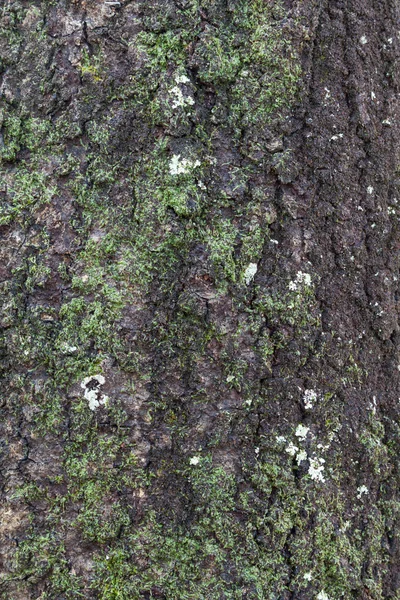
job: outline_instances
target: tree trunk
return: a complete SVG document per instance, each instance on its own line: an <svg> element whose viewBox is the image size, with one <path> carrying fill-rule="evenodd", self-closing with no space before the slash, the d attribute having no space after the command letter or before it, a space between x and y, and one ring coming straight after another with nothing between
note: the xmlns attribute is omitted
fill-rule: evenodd
<svg viewBox="0 0 400 600"><path fill-rule="evenodd" d="M399 70L399 2L392 0L5 0L0 8L0 215L1 497L0 514L1 598L8 600L47 599L283 600L400 599L399 540L400 501L399 352Z"/></svg>

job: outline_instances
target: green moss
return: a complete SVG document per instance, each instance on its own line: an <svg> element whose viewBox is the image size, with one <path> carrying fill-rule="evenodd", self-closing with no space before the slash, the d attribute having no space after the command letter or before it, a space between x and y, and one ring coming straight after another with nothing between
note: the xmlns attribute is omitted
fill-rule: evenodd
<svg viewBox="0 0 400 600"><path fill-rule="evenodd" d="M104 77L104 62L103 58L100 54L94 55L90 55L88 51L84 48L82 52L82 57L78 64L78 68L82 76L88 75L92 78L94 82L101 82Z"/></svg>
<svg viewBox="0 0 400 600"><path fill-rule="evenodd" d="M214 269L214 275L217 282L221 282L222 289L226 288L226 281L236 282L236 266L234 253L235 249L235 243L238 244L238 232L237 228L230 220L224 219L219 219L209 229L205 231L204 240L207 244L210 250L210 256Z"/></svg>
<svg viewBox="0 0 400 600"><path fill-rule="evenodd" d="M147 56L148 65L152 72L160 70L166 70L169 65L174 63L182 64L187 56L185 50L190 38L190 33L186 31L174 31L170 30L160 33L156 33L143 31L139 33L135 40L135 46L137 46L139 52L144 52Z"/></svg>
<svg viewBox="0 0 400 600"><path fill-rule="evenodd" d="M15 557L14 573L20 578L21 582L19 586L21 590L25 590L43 579L46 581L45 590L40 597L47 600L60 594L69 599L83 597L81 593L81 583L78 577L70 572L70 567L65 555L65 546L59 536L53 533L43 534L36 534L32 532L26 539L19 544Z"/></svg>
<svg viewBox="0 0 400 600"><path fill-rule="evenodd" d="M130 45L138 60L131 60L132 79L119 88L108 85L109 72L100 46L93 57L84 52L79 68L82 76L82 103L96 101L97 111L83 127L66 113L50 126L46 119L26 118L22 111L9 109L3 120L3 162L11 181L2 214L3 224L29 222L59 190L73 197L74 215L69 224L78 244L70 259L55 266L45 261L49 243L45 235L14 273L17 291L13 290L13 328L5 337L13 364L28 370L30 375L13 377L9 402L16 417L33 408L32 431L63 446L60 472L45 482L28 482L17 494L21 502L45 508L32 514L33 530L17 551L14 577L25 591L45 580L45 598L87 596L91 593L104 600L165 596L171 599L275 599L291 593L315 596L322 588L335 599L361 591L363 565L368 561L368 581L372 581L386 516L378 510L363 533L357 510L348 529L345 504L339 491L313 482L272 439L265 437L262 421L276 398L262 396L260 379L250 369L270 370L274 354L301 339L298 350L310 347L320 319L313 285L290 289L278 270L273 285L246 284L243 274L250 263L261 264L271 215L266 207L273 203L263 190L265 170L252 152L264 146L266 131L295 102L299 92L300 64L280 3L248 2L186 2L184 8L165 9L165 2L144 7L143 30ZM136 381L152 384L147 417L173 441L173 461L167 452L160 459L155 445L151 464L142 469L128 418L117 396L93 413L82 395L72 394L84 377L104 371L111 362L116 372L122 371L131 395ZM90 543L96 566L94 578L83 584L71 573L63 541L66 521L81 545ZM219 411L211 432L187 428L191 414L184 402L212 411L224 394L235 398L234 387L249 404ZM61 276L63 291L61 306L32 308L25 299L47 285L52 276ZM378 448L384 437L380 428L372 424L360 439L377 473L386 453ZM134 342L126 343L121 323L125 308L136 304L145 314ZM184 93L194 98L194 105L173 108L171 92L177 73L189 77ZM279 179L287 178L292 156L282 151L270 165ZM171 157L178 155L201 164L177 176L170 172ZM201 366L215 377L217 393L210 397L205 382L195 380ZM227 295L227 331L217 315L220 294ZM237 462L226 466L220 456L231 443ZM164 390L173 376L186 393ZM196 291L199 283L207 283L213 303ZM201 458L199 465L189 465L191 442ZM372 596L378 600L382 582L369 583ZM284 376L293 374L293 365L286 360ZM102 101L116 100L117 111L111 101L102 115ZM219 149L232 140L231 154ZM254 357L242 354L253 343ZM245 146L247 137L255 142L251 151ZM338 425L330 416L329 431ZM303 577L313 570L311 584ZM38 374L47 382L39 387ZM348 369L357 369L356 357ZM135 507L132 497L143 499Z"/></svg>
<svg viewBox="0 0 400 600"><path fill-rule="evenodd" d="M388 449L385 440L385 429L383 424L380 420L376 418L374 414L370 412L368 423L361 432L359 439L365 450L370 466L371 471L377 476L386 471L386 466L388 463Z"/></svg>

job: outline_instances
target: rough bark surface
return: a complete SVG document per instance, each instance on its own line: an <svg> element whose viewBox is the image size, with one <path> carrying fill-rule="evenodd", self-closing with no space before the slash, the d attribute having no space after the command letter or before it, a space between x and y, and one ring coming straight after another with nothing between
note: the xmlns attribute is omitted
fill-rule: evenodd
<svg viewBox="0 0 400 600"><path fill-rule="evenodd" d="M375 600L400 598L399 339L399 28L400 6L396 0L134 0L103 2L91 0L3 0L0 10L0 326L1 416L0 595L7 600L80 598L110 600L161 599Z"/></svg>

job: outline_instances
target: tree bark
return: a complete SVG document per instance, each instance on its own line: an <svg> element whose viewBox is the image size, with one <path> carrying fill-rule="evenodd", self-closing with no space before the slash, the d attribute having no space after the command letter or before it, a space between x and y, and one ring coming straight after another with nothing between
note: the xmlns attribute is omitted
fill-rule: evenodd
<svg viewBox="0 0 400 600"><path fill-rule="evenodd" d="M0 12L0 246L1 494L0 517L1 597L8 600L81 598L109 600L163 599L374 600L400 598L399 543L400 492L399 361L399 4L394 0L59 0L4 0Z"/></svg>

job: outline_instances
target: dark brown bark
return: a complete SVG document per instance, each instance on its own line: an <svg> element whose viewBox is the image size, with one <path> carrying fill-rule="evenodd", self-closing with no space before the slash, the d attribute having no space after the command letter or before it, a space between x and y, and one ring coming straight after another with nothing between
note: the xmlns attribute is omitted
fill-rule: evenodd
<svg viewBox="0 0 400 600"><path fill-rule="evenodd" d="M0 216L1 498L0 514L1 594L6 600L83 598L104 599L233 599L316 600L399 598L399 308L399 5L394 0L302 1L163 0L118 2L9 0L0 9Z"/></svg>

